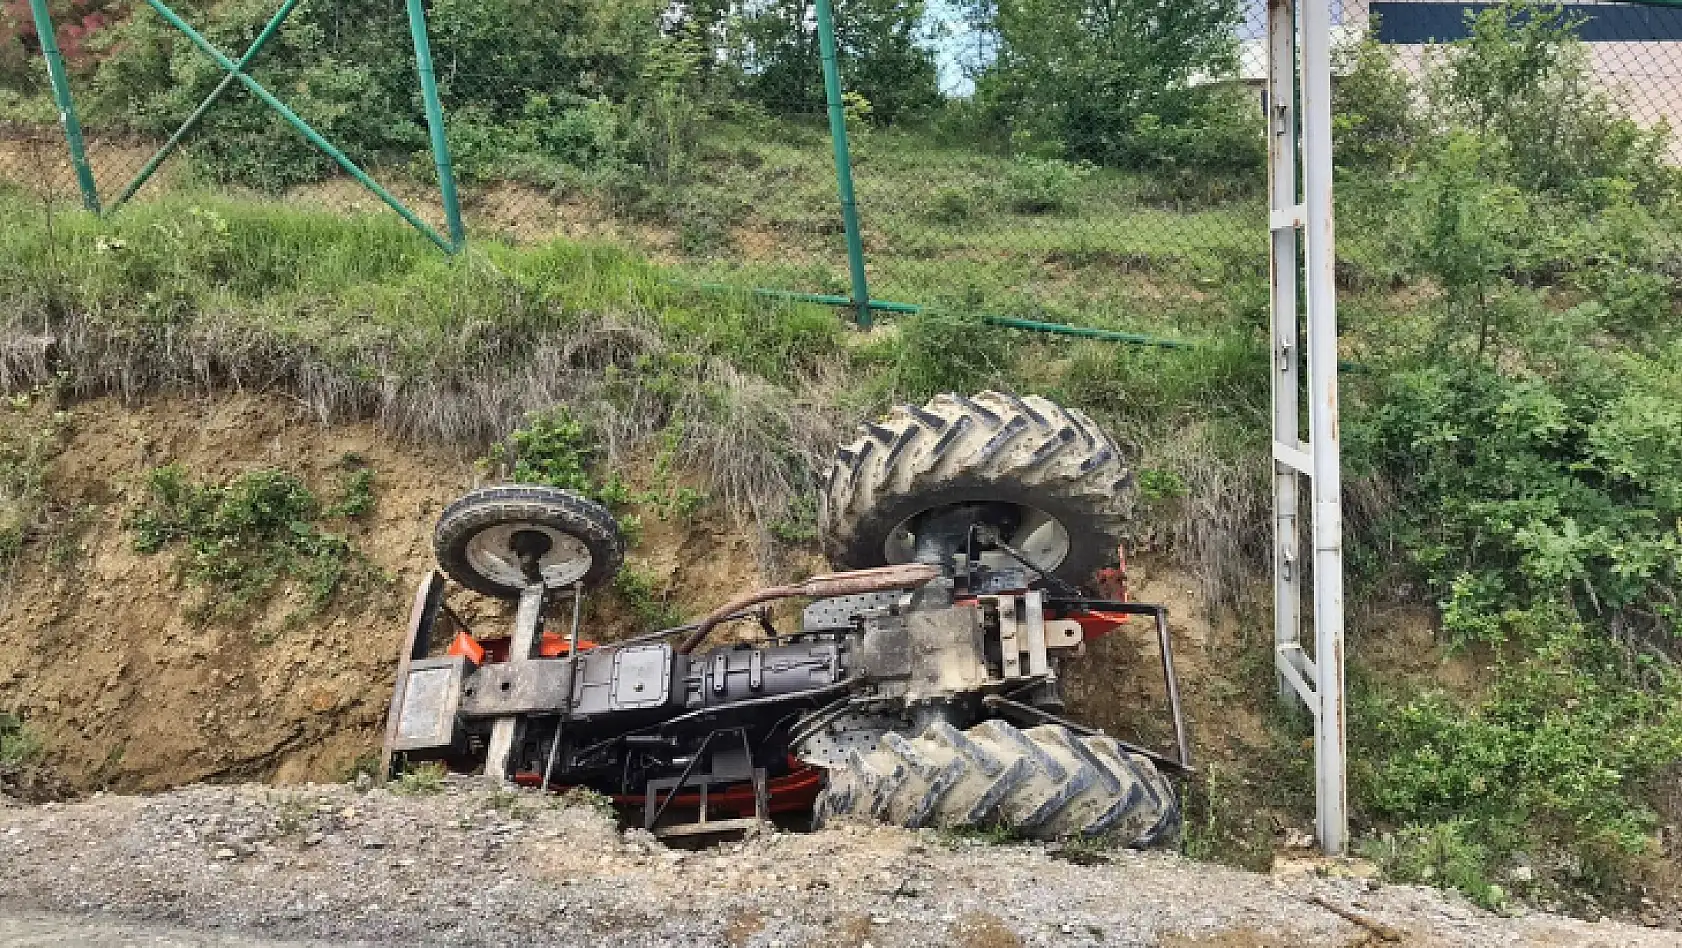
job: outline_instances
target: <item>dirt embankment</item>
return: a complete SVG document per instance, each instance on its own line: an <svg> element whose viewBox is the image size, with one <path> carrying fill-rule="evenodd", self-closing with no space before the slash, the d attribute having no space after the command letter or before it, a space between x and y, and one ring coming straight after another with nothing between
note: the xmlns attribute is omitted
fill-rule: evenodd
<svg viewBox="0 0 1682 948"><path fill-rule="evenodd" d="M61 449L45 474L49 504L59 525L56 535L27 544L9 576L0 575L0 710L14 712L41 740L47 761L76 789L156 790L196 781L260 780L282 782L341 779L376 749L413 584L431 567L430 533L441 506L474 483L472 459L447 450L395 443L371 424L320 425L299 405L282 397L241 394L207 400L157 399L129 408L107 398L71 406ZM266 605L236 620L204 621L191 606L203 594L179 580L173 551L139 554L125 523L149 470L179 462L196 478L220 480L263 467L283 468L318 486L330 485L348 454L374 471L374 509L341 527L371 568L319 614L299 618L305 591L284 585ZM751 541L705 515L681 528L652 517L629 560L650 577L655 592L690 610L709 605L732 586L755 581L755 554ZM457 605L497 628L500 606L460 594ZM616 630L630 623L623 611L604 604L596 618Z"/></svg>
<svg viewBox="0 0 1682 948"><path fill-rule="evenodd" d="M395 442L371 424L319 425L300 404L279 396L237 394L202 400L163 397L128 407L108 398L73 405L45 483L60 526L50 541L31 542L0 587L0 710L16 712L41 737L50 763L78 789L156 790L195 781L342 779L376 747L411 589L432 563L429 535L442 505L475 482L474 465L464 453ZM288 470L315 486L328 486L348 455L374 471L374 509L342 527L373 569L319 614L299 619L304 590L284 585L267 605L238 620L205 621L191 606L203 594L179 579L174 552L140 554L124 521L139 499L148 471L178 462L195 478L220 481L264 466ZM1194 732L1202 751L1222 760L1266 745L1259 718L1223 698L1243 689L1227 653L1241 641L1233 628L1210 626L1183 576L1148 565L1136 568L1135 595L1169 603ZM706 512L683 523L647 514L630 562L682 611L697 615L736 590L767 579L748 531ZM1142 621L1101 644L1073 668L1068 690L1077 713L1125 737L1165 747L1170 736L1154 634ZM633 628L626 611L605 596L592 610L599 639ZM503 606L457 593L455 605L485 630L501 627ZM788 569L823 568L814 555L796 552Z"/></svg>

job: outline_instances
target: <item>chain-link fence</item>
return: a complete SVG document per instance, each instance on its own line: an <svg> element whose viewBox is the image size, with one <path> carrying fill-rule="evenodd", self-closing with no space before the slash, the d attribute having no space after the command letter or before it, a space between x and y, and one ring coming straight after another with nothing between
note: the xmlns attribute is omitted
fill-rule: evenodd
<svg viewBox="0 0 1682 948"><path fill-rule="evenodd" d="M1027 0L837 0L836 40L864 274L872 299L1099 326L1190 333L1212 306L1260 306L1265 279L1264 4L1259 0L1190 0L1074 5ZM667 5L657 0L531 5L433 0L425 9L464 217L474 239L602 239L639 248L693 280L849 297L855 292L812 0ZM1405 283L1412 274L1452 282L1429 245L1431 227L1527 225L1513 214L1593 219L1595 227L1548 231L1560 239L1618 241L1623 253L1667 253L1674 242L1679 143L1671 128L1682 107L1682 10L1667 5L1594 2L1555 7L1404 0L1346 0L1334 11L1340 275L1346 290ZM446 232L406 12L397 2L307 0L292 11L246 70L440 234ZM107 210L227 74L145 4L124 0L50 0L49 10L86 137L91 179ZM210 107L132 198L138 202L215 190L346 212L388 213L377 198L236 82ZM0 4L0 178L17 199L73 204L81 191L51 95L28 0ZM213 0L192 0L177 9L232 60L251 46L274 11ZM1534 247L1560 267L1595 251L1585 247ZM1462 201L1457 225L1429 202Z"/></svg>

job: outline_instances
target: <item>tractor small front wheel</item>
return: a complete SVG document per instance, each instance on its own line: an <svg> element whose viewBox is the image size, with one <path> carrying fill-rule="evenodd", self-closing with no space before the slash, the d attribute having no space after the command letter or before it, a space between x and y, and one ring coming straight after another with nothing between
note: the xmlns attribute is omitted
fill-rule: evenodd
<svg viewBox="0 0 1682 948"><path fill-rule="evenodd" d="M537 581L557 591L578 583L589 589L611 580L624 562L624 541L613 515L599 504L569 491L545 486L507 485L475 489L450 504L441 515L433 536L436 560L447 575L466 588L501 599L518 599L523 589Z"/></svg>

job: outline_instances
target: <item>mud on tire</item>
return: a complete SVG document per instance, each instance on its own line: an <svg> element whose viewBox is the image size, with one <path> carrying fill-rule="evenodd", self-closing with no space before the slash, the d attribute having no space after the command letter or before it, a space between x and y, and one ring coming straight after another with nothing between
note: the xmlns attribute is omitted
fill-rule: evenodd
<svg viewBox="0 0 1682 948"><path fill-rule="evenodd" d="M888 564L889 537L913 516L936 508L965 503L1008 503L1039 511L1061 524L1069 539L1066 557L1047 571L1078 586L1113 559L1132 510L1133 479L1120 449L1087 415L1036 396L1022 397L991 391L971 397L942 393L921 407L898 405L886 419L859 427L859 437L838 450L820 493L820 524L828 557L837 568L866 568Z"/></svg>
<svg viewBox="0 0 1682 948"><path fill-rule="evenodd" d="M1127 752L1106 736L1078 737L1064 727L1046 724L1022 731L1001 720L989 720L964 731L939 721L913 739L890 731L869 754L854 749L843 764L830 769L829 784L817 802L816 821L874 820L911 828L1002 828L1022 837L1045 839L1075 836L1107 836L1134 848L1176 846L1179 840L1182 817L1171 785L1149 759Z"/></svg>
<svg viewBox="0 0 1682 948"><path fill-rule="evenodd" d="M524 585L516 565L511 572L499 556L515 561L505 542L514 530L533 530L550 539L553 552L543 567L546 584L553 588L567 587L576 580L588 589L611 580L623 563L624 543L618 524L610 512L597 503L570 491L545 486L507 485L476 489L453 502L443 511L433 534L436 560L447 575L466 588L501 599L518 599Z"/></svg>

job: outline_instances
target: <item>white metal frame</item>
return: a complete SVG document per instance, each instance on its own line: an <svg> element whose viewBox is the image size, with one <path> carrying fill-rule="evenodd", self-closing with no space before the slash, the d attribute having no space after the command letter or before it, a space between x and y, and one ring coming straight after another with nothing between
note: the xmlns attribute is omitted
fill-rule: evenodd
<svg viewBox="0 0 1682 948"><path fill-rule="evenodd" d="M1317 836L1324 853L1341 856L1347 846L1347 795L1345 734L1342 533L1337 381L1338 359L1334 280L1331 123L1330 0L1269 0L1267 110L1269 172L1274 514L1275 663L1283 699L1300 698L1314 718ZM1299 485L1302 477L1310 479L1314 648L1311 656L1302 645L1301 581L1304 570L1299 548ZM1298 289L1305 290L1310 441L1300 441L1301 346L1298 335Z"/></svg>

